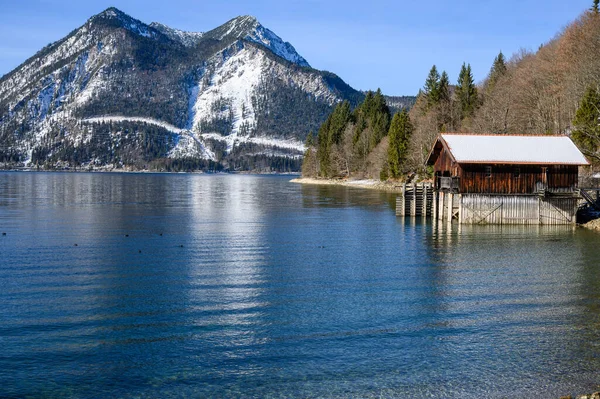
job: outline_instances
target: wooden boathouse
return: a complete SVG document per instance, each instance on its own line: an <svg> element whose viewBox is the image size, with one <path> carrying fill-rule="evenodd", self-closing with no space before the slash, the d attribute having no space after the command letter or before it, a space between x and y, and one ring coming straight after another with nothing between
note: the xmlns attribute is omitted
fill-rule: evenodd
<svg viewBox="0 0 600 399"><path fill-rule="evenodd" d="M534 224L551 225L574 224L580 198L578 187L578 167L590 164L568 136L541 136L462 134L440 134L437 139L428 157L427 164L434 167L434 177L431 215L440 220L457 220L462 224Z"/></svg>

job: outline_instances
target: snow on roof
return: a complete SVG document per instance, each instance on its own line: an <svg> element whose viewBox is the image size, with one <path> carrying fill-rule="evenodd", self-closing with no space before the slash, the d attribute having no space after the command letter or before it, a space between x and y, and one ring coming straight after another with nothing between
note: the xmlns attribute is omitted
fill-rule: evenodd
<svg viewBox="0 0 600 399"><path fill-rule="evenodd" d="M446 143L456 162L461 163L493 163L516 164L553 164L576 165L588 165L590 164L568 136L529 136L507 135L479 135L457 134L441 134L442 138Z"/></svg>

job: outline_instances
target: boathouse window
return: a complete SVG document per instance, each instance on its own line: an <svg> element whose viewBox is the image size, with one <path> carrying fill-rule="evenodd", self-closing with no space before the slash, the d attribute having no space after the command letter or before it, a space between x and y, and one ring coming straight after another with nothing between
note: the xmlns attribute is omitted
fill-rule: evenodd
<svg viewBox="0 0 600 399"><path fill-rule="evenodd" d="M520 167L515 167L513 173L514 178L519 178L520 176Z"/></svg>
<svg viewBox="0 0 600 399"><path fill-rule="evenodd" d="M487 178L491 178L492 171L492 167L490 166L485 166L485 177Z"/></svg>

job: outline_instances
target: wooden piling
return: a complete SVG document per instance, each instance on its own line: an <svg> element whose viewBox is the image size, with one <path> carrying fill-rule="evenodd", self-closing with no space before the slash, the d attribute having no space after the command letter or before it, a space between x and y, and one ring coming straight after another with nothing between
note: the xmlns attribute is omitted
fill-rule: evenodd
<svg viewBox="0 0 600 399"><path fill-rule="evenodd" d="M402 194L397 197L396 202L396 215L401 216L414 216L431 217L434 212L431 210L436 206L434 203L435 196L430 183L424 183L414 184L409 185L403 184L402 189Z"/></svg>

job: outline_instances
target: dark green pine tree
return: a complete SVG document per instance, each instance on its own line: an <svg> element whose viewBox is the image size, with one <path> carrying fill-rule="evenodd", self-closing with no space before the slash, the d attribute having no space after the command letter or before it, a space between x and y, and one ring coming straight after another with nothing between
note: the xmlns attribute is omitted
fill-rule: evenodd
<svg viewBox="0 0 600 399"><path fill-rule="evenodd" d="M379 87L374 97L374 108L371 117L373 129L373 134L369 150L371 150L380 142L382 138L386 136L388 132L390 124L391 114L381 90Z"/></svg>
<svg viewBox="0 0 600 399"><path fill-rule="evenodd" d="M594 158L600 162L600 154L597 153L600 146L600 94L596 86L590 86L586 91L576 112L573 122L573 131L571 137L581 150L587 155Z"/></svg>
<svg viewBox="0 0 600 399"><path fill-rule="evenodd" d="M592 9L591 10L596 14L600 13L599 12L599 8L600 0L594 0L593 3Z"/></svg>
<svg viewBox="0 0 600 399"><path fill-rule="evenodd" d="M354 117L356 121L356 127L355 131L354 142L356 142L360 136L361 132L367 127L367 122L370 115L374 106L374 94L372 91L368 91L365 96L363 102L355 109L354 113Z"/></svg>
<svg viewBox="0 0 600 399"><path fill-rule="evenodd" d="M302 163L301 169L303 177L311 177L316 176L317 172L317 161L315 151L315 146L313 134L314 133L310 132L307 137L305 143L306 150L305 151Z"/></svg>
<svg viewBox="0 0 600 399"><path fill-rule="evenodd" d="M373 130L369 140L368 147L369 152L373 149L388 132L390 120L390 110L380 89L376 92L368 91L363 102L355 109L353 118L356 123L353 139L353 143L356 144L364 131L369 127Z"/></svg>
<svg viewBox="0 0 600 399"><path fill-rule="evenodd" d="M331 123L329 129L329 140L328 145L337 144L341 143L342 136L347 123L351 116L351 111L350 104L348 101L344 101L336 106L331 116Z"/></svg>
<svg viewBox="0 0 600 399"><path fill-rule="evenodd" d="M317 157L319 165L319 175L323 177L327 177L329 172L330 164L330 153L328 145L329 135L329 129L331 122L331 115L330 114L328 118L323 123L320 127L317 136Z"/></svg>
<svg viewBox="0 0 600 399"><path fill-rule="evenodd" d="M320 175L323 177L330 177L331 171L331 149L333 145L341 142L343 133L347 123L349 122L352 116L348 100L337 104L333 111L319 129L317 140L317 157L319 161L320 169Z"/></svg>
<svg viewBox="0 0 600 399"><path fill-rule="evenodd" d="M470 64L463 63L460 71L456 89L456 97L460 107L461 115L461 120L472 115L476 107L478 98L477 88L476 88L473 77Z"/></svg>
<svg viewBox="0 0 600 399"><path fill-rule="evenodd" d="M440 97L439 89L440 83L440 76L435 65L433 65L426 80L423 92L427 97L428 107L439 103Z"/></svg>
<svg viewBox="0 0 600 399"><path fill-rule="evenodd" d="M450 101L449 81L449 77L445 70L443 71L440 78L439 85L439 101L442 102L446 102Z"/></svg>
<svg viewBox="0 0 600 399"><path fill-rule="evenodd" d="M440 106L437 113L438 117L438 130L441 132L445 132L452 120L452 104L450 92L450 86L448 74L444 70L440 79L439 92L440 102L441 108Z"/></svg>
<svg viewBox="0 0 600 399"><path fill-rule="evenodd" d="M413 127L407 111L404 108L402 111L395 114L392 120L389 131L388 164L390 177L397 178L402 174L402 168L408 154L408 146Z"/></svg>
<svg viewBox="0 0 600 399"><path fill-rule="evenodd" d="M507 69L506 65L505 58L501 51L495 58L488 77L487 86L487 91L490 92L495 86L498 80L506 73Z"/></svg>
<svg viewBox="0 0 600 399"><path fill-rule="evenodd" d="M313 133L311 130L307 136L305 141L305 145L307 149L312 147L314 146L314 142Z"/></svg>

